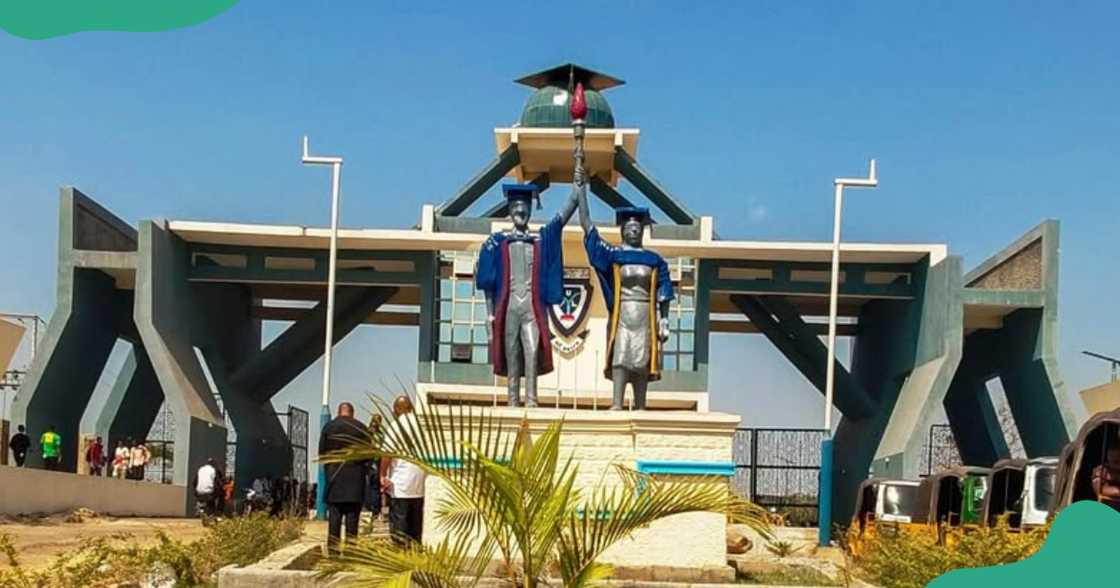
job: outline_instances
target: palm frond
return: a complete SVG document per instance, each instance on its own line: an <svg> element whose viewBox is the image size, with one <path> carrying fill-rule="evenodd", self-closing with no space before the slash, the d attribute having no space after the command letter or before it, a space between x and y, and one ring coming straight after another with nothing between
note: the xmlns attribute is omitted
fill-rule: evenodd
<svg viewBox="0 0 1120 588"><path fill-rule="evenodd" d="M474 584L481 575L480 561L488 562L493 552L492 548L487 552L484 547L476 557L470 557L470 542L461 538L453 542L446 537L441 543L431 548L412 542L402 546L383 539L362 539L345 545L343 552L339 555L325 560L319 564L320 575L325 576L340 572L351 572L356 578L348 584L360 587L395 588L409 588L414 585L423 588L465 588Z"/></svg>
<svg viewBox="0 0 1120 588"><path fill-rule="evenodd" d="M599 487L580 509L568 515L559 537L559 566L566 585L588 576L587 568L611 546L639 529L665 517L690 512L716 512L725 514L729 520L749 525L766 538L770 538L768 518L764 509L735 495L726 480L720 477L703 477L680 481L673 481L656 478L619 466L617 470L624 482L622 487Z"/></svg>

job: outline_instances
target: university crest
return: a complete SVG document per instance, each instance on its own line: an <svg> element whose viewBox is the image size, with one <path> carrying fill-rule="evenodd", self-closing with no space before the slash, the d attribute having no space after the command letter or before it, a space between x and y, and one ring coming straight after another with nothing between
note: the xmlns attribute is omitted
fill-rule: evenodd
<svg viewBox="0 0 1120 588"><path fill-rule="evenodd" d="M570 338L575 337L585 321L591 304L592 288L589 273L585 268L566 268L564 280L564 297L560 303L548 306L549 316L556 331L564 338Z"/></svg>

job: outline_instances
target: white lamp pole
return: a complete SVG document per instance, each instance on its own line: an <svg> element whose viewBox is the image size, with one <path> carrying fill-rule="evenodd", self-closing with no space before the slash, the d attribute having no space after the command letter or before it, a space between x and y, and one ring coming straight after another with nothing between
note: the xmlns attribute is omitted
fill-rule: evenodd
<svg viewBox="0 0 1120 588"><path fill-rule="evenodd" d="M845 186L873 188L877 186L876 163L873 158L870 162L869 178L838 178L834 180L835 193L834 204L834 224L832 250L829 307L828 334L827 342L829 359L826 370L826 401L824 419L824 429L830 434L832 427L832 406L834 389L836 322L837 324L841 222L843 195L843 190Z"/></svg>
<svg viewBox="0 0 1120 588"><path fill-rule="evenodd" d="M309 165L332 165L331 225L329 255L327 305L324 348L324 365L322 389L322 401L320 422L321 426L320 431L330 420L330 401L332 361L334 312L336 273L338 225L340 192L340 176L343 159L339 157L310 156L308 152L308 136L303 136L302 163ZM325 468L320 464L317 491L317 514L320 519L325 518L326 512L325 496L326 486Z"/></svg>
<svg viewBox="0 0 1120 588"><path fill-rule="evenodd" d="M865 178L838 178L834 180L835 195L834 202L834 218L831 269L827 347L826 382L824 416L824 425L825 435L822 441L821 454L820 485L818 491L819 542L821 546L829 546L831 531L832 444L831 437L835 371L835 345L837 325L841 224L843 193L845 187L861 187L872 188L877 187L876 163L873 158L870 162L869 176Z"/></svg>

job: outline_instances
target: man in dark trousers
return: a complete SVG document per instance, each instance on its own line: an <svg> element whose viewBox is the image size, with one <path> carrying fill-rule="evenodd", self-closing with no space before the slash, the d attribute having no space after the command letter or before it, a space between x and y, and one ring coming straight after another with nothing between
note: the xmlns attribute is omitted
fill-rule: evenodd
<svg viewBox="0 0 1120 588"><path fill-rule="evenodd" d="M370 466L367 461L355 462L329 463L325 466L327 483L324 496L329 510L328 549L332 551L337 550L340 539L343 520L345 518L346 537L348 541L357 537L360 516L366 488L366 474ZM337 417L328 423L321 432L319 443L319 456L343 449L353 443L368 439L368 431L364 424L354 418L354 407L348 402L343 402L338 407Z"/></svg>
<svg viewBox="0 0 1120 588"><path fill-rule="evenodd" d="M29 437L26 433L24 425L17 426L17 433L12 436L9 442L9 447L13 454L16 467L23 467L31 442Z"/></svg>

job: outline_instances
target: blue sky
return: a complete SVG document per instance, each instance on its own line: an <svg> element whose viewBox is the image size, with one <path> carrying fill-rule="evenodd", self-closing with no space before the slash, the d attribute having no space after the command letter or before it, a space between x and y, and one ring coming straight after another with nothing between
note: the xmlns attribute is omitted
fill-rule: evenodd
<svg viewBox="0 0 1120 588"><path fill-rule="evenodd" d="M868 157L879 159L881 188L846 198L844 240L945 243L971 267L1047 217L1062 220L1061 367L1071 392L1107 379L1107 366L1079 355L1082 348L1120 355L1116 307L1120 112L1115 29L1120 10L1110 3L943 2L939 3L670 3L666 2L458 3L244 0L230 11L202 25L161 34L83 33L38 43L0 34L0 67L8 81L0 94L0 204L0 310L50 315L54 304L58 186L75 185L129 222L153 217L313 225L328 224L328 172L299 165L299 136L310 133L315 151L345 156L343 225L403 228L417 221L421 204L442 202L494 155L492 128L514 123L529 92L511 79L569 60L621 77L629 83L607 93L619 125L643 129L639 160L696 213L715 216L719 233L736 239L829 240L833 177L864 173ZM714 407L742 413L747 424L812 426L819 422L820 396L759 337L720 337L713 349L711 381ZM359 398L397 377L412 378L416 335L410 330L366 327L338 348L337 397ZM316 410L320 369L315 365L278 398Z"/></svg>

